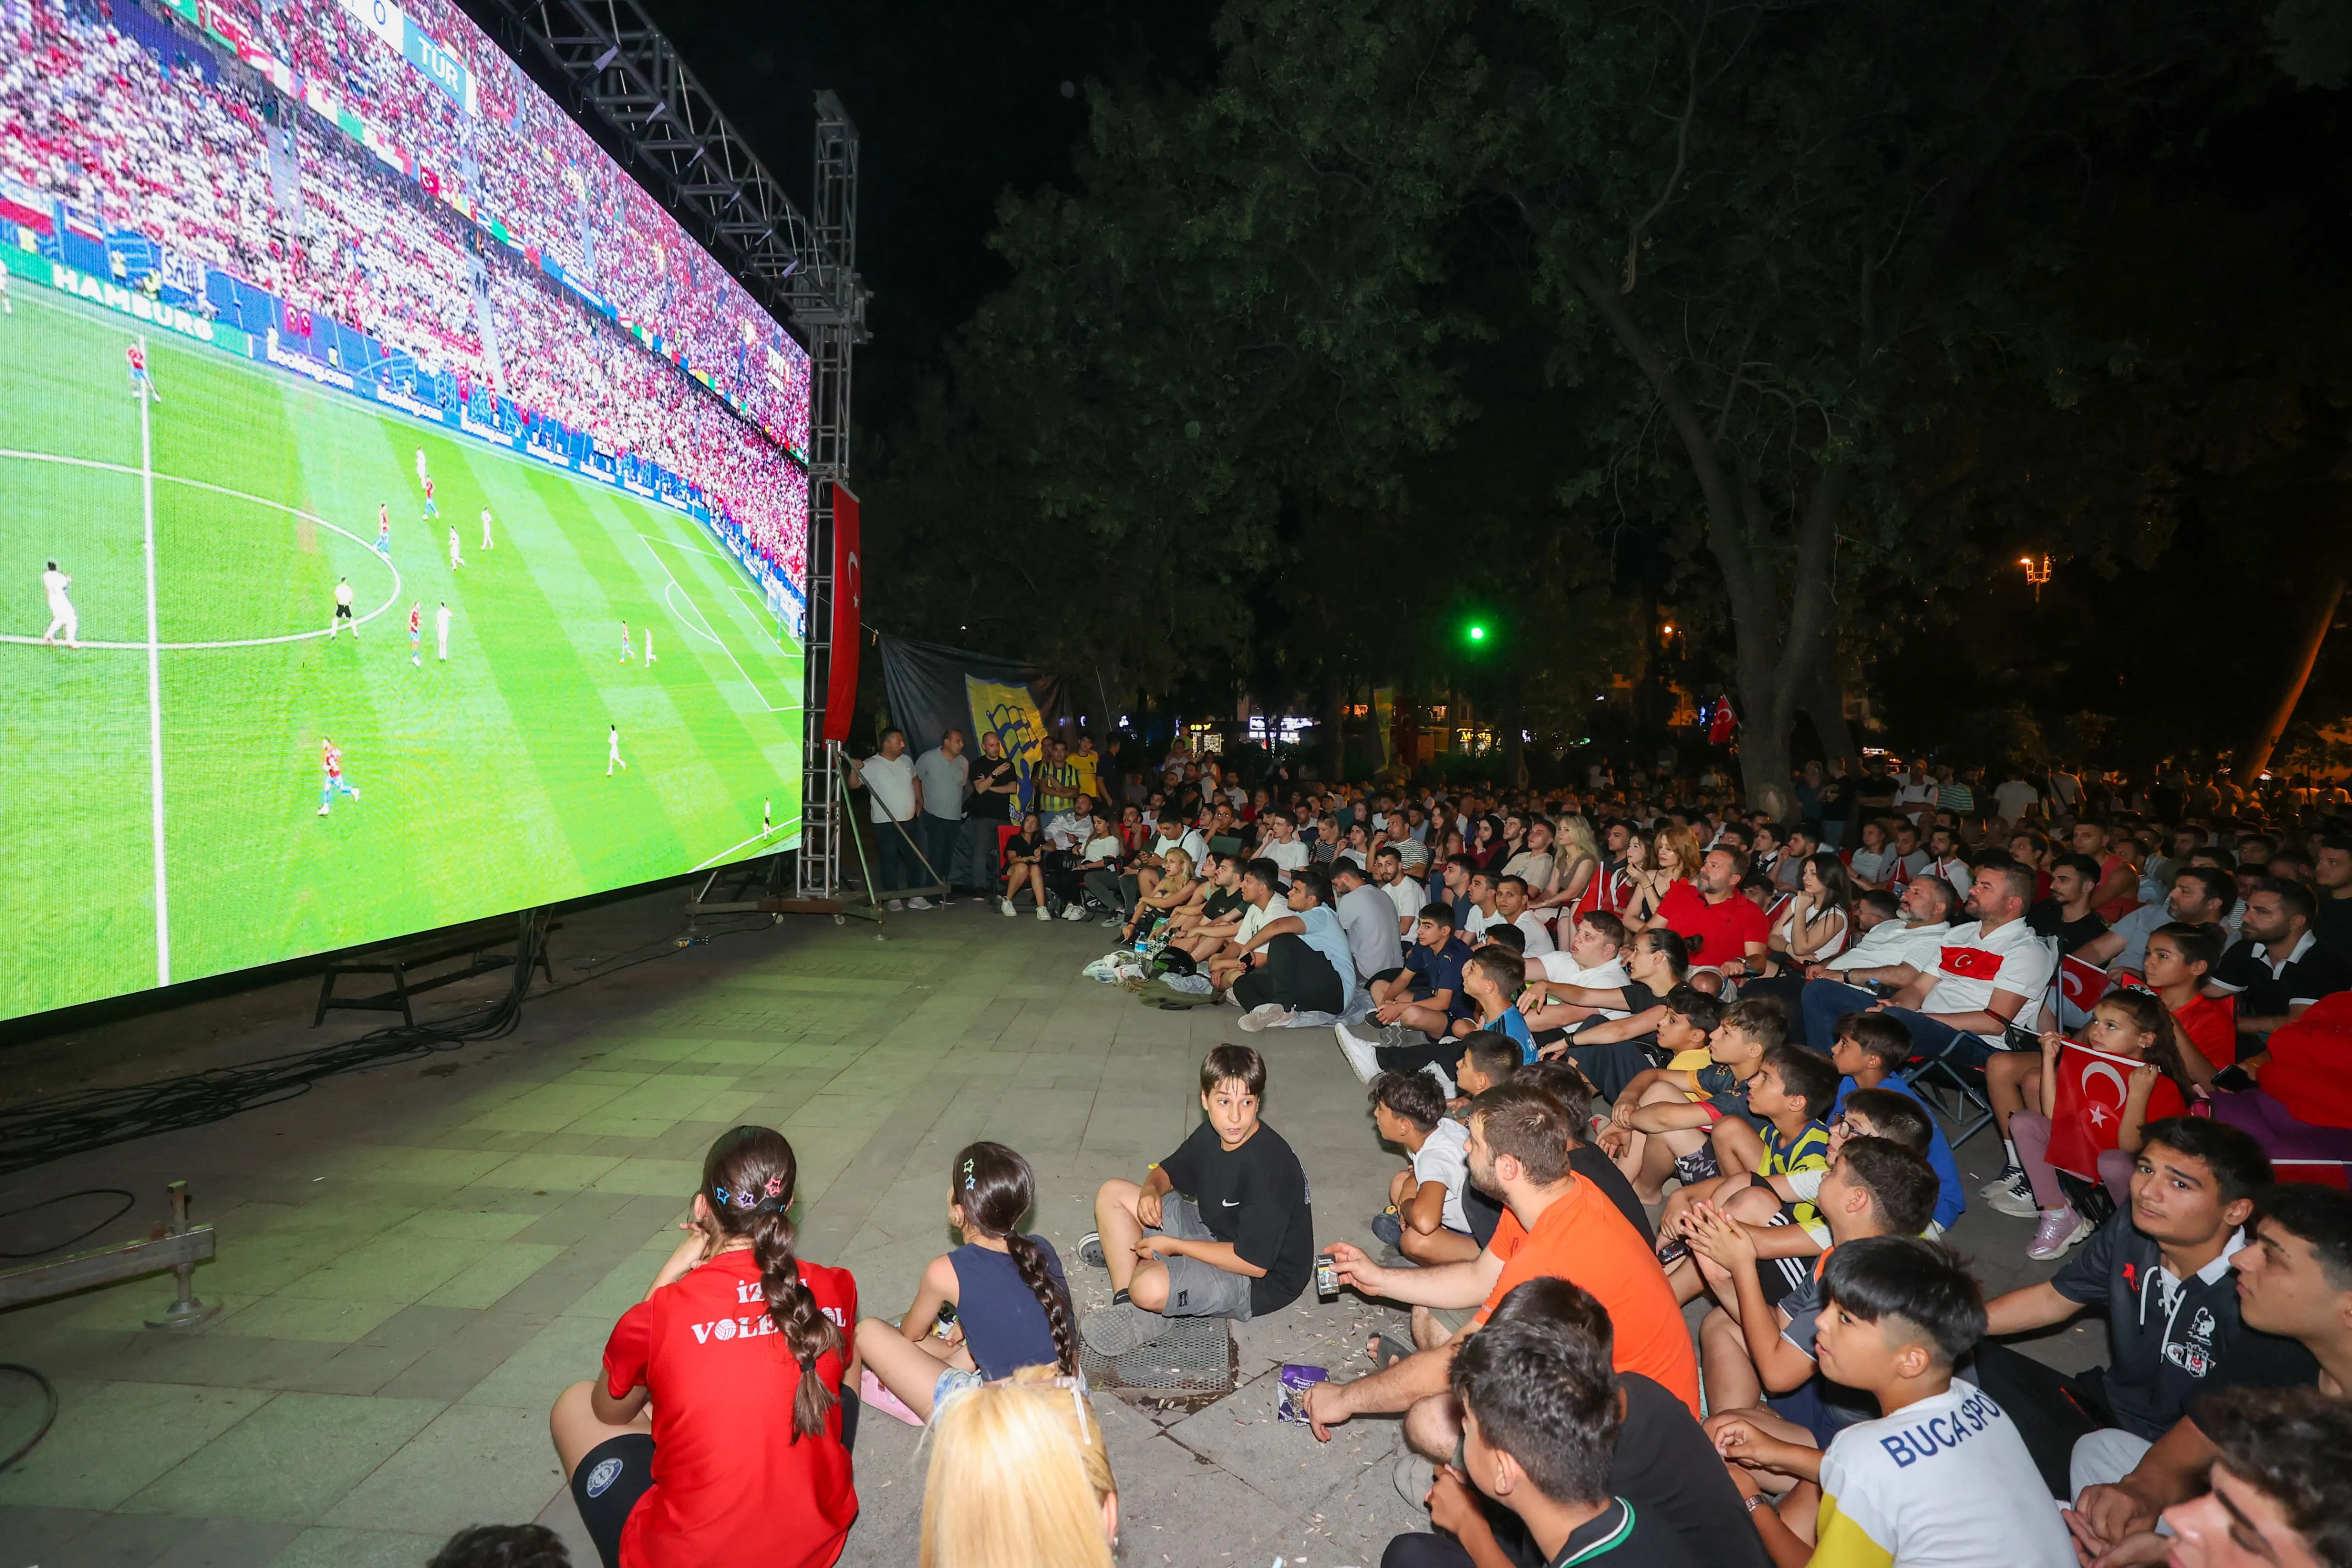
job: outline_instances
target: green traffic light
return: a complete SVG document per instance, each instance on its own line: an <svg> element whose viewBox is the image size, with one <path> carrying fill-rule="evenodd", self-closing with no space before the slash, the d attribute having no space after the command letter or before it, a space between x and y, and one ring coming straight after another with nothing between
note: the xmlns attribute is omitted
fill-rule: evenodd
<svg viewBox="0 0 2352 1568"><path fill-rule="evenodd" d="M1472 642L1483 641L1486 634L1484 625L1473 624L1467 629L1467 636Z"/></svg>

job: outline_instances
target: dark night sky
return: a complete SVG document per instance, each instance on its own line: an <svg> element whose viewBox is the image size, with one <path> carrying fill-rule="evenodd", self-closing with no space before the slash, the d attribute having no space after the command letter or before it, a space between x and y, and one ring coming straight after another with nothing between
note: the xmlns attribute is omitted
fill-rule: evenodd
<svg viewBox="0 0 2352 1568"><path fill-rule="evenodd" d="M984 244L1000 195L1069 181L1072 150L1085 135L1087 80L1195 75L1207 68L1209 5L1143 7L1110 0L982 0L943 5L933 0L875 0L815 7L786 17L784 6L747 7L737 0L646 0L648 10L797 203L808 201L814 91L828 86L838 93L861 131L859 266L874 293L868 319L875 339L858 351L856 418L869 431L903 409L915 374L1006 271ZM747 30L743 19L762 10L779 15L777 22Z"/></svg>

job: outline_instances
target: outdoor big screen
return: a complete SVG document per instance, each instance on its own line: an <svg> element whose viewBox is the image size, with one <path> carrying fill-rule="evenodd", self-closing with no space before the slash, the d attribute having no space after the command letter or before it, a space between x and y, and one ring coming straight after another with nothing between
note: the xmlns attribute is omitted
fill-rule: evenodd
<svg viewBox="0 0 2352 1568"><path fill-rule="evenodd" d="M487 37L440 0L13 0L0 7L0 1017L383 940L776 851L797 842L809 365L803 350Z"/></svg>

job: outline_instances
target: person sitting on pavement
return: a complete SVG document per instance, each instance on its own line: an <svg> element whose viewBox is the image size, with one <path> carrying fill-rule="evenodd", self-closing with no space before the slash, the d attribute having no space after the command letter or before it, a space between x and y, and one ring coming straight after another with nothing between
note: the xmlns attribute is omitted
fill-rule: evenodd
<svg viewBox="0 0 2352 1568"><path fill-rule="evenodd" d="M1288 1305L1304 1289L1314 1271L1313 1218L1305 1173L1289 1144L1259 1117L1267 1075L1263 1057L1248 1046L1221 1045L1209 1051L1200 1073L1203 1121L1139 1184L1118 1178L1103 1183L1094 1200L1097 1228L1080 1240L1080 1260L1108 1268L1114 1289L1112 1304L1087 1316L1081 1327L1086 1343L1098 1354L1114 1358L1160 1338L1172 1317L1218 1317L1245 1321Z"/></svg>
<svg viewBox="0 0 2352 1568"><path fill-rule="evenodd" d="M1403 1149L1410 1162L1391 1179L1388 1207L1370 1223L1374 1237L1416 1263L1469 1262L1477 1256L1484 1244L1472 1238L1463 1203L1467 1184L1467 1124L1446 1115L1444 1090L1430 1073L1382 1072L1372 1080L1368 1094L1380 1140Z"/></svg>
<svg viewBox="0 0 2352 1568"><path fill-rule="evenodd" d="M1250 1032L1290 1025L1305 1013L1333 1019L1347 1010L1356 989L1353 955L1331 903L1330 880L1319 868L1304 867L1293 871L1286 895L1287 913L1267 920L1252 937L1238 945L1237 955L1249 967L1230 984L1234 1001L1246 1010L1237 1026Z"/></svg>
<svg viewBox="0 0 2352 1568"><path fill-rule="evenodd" d="M1442 1067L1454 1058L1451 1024L1473 1014L1462 975L1474 950L1455 934L1454 914L1450 905L1434 901L1423 907L1415 928L1415 939L1397 973L1376 975L1370 985L1374 1009L1361 1024L1334 1026L1339 1047L1360 1080L1367 1082L1381 1070L1417 1071L1433 1063ZM1415 1032L1427 1043L1412 1043Z"/></svg>

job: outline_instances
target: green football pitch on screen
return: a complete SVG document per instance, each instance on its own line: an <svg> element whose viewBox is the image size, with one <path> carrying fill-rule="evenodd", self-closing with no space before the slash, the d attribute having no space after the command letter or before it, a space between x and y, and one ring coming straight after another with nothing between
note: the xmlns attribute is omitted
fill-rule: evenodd
<svg viewBox="0 0 2352 1568"><path fill-rule="evenodd" d="M41 289L19 286L0 326L0 805L10 871L0 879L0 1016L10 1016L385 939L771 853L798 837L802 658L741 571L696 521L631 496L191 343L147 333L154 398L136 394L125 353L140 324ZM438 517L427 516L419 468L432 479Z"/></svg>

